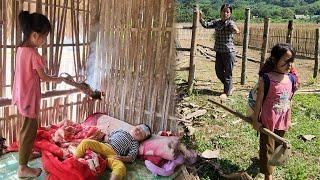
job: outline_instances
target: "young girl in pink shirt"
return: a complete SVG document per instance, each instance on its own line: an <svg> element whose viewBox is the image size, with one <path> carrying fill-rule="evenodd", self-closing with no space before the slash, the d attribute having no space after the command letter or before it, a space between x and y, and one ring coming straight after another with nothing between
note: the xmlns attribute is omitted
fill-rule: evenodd
<svg viewBox="0 0 320 180"><path fill-rule="evenodd" d="M12 98L12 103L16 105L20 114L23 116L23 121L19 136L19 165L17 173L18 177L38 177L41 173L41 168L34 168L28 167L27 163L32 151L38 125L37 122L37 117L39 113L41 96L40 79L43 81L58 83L62 82L62 78L49 76L44 72L45 64L44 66L45 61L43 57L38 53L37 48L43 45L48 34L51 30L51 25L48 19L44 15L36 13L31 14L27 11L22 11L19 15L19 22L24 36L22 43L18 46L16 54L16 62Z"/></svg>
<svg viewBox="0 0 320 180"><path fill-rule="evenodd" d="M259 131L261 127L267 128L282 137L289 128L291 124L291 101L293 94L296 89L296 75L291 73L292 68L295 55L295 52L290 44L277 44L272 48L270 57L259 72L260 77L258 87L259 85L257 96L256 103L253 115L253 128ZM260 161L260 172L264 174L266 179L272 179L272 174L274 170L274 166L268 165L268 162L275 149L280 145L271 138L260 132L260 149L259 153ZM267 76L270 82L267 94L264 94L264 87L265 85L262 76ZM290 80L293 78L294 81Z"/></svg>

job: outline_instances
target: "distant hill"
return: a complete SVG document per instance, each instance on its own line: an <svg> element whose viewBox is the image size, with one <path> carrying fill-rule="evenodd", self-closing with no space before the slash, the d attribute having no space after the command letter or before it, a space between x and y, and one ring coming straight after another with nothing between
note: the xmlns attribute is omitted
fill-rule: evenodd
<svg viewBox="0 0 320 180"><path fill-rule="evenodd" d="M293 19L295 15L304 15L309 18L304 21L319 21L320 9L320 0L246 0L248 1L240 0L229 0L225 1L219 0L177 0L177 12L177 22L191 22L192 18L192 6L195 4L199 4L199 6L206 18L207 19L219 18L219 9L223 2L229 3L234 7L233 14L233 18L236 20L243 20L244 16L245 8L249 7L251 9L251 13L257 20L262 19L265 17L269 17L275 20L282 20Z"/></svg>

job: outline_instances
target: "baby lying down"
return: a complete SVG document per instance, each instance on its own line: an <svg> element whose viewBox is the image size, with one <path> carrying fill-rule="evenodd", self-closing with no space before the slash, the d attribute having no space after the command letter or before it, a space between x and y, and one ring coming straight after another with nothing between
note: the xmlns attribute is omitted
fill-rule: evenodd
<svg viewBox="0 0 320 180"><path fill-rule="evenodd" d="M92 150L92 151L101 155L105 158L107 163L107 167L110 167L112 171L111 178L109 179L122 179L126 174L126 170L124 162L132 162L136 159L139 152L139 143L151 137L151 130L149 126L145 124L140 124L135 126L128 132L121 130L116 130L108 134L105 134L101 132L96 133L91 137L87 139L82 140L80 144L77 147L74 154L76 158L80 158L84 156L87 150Z"/></svg>

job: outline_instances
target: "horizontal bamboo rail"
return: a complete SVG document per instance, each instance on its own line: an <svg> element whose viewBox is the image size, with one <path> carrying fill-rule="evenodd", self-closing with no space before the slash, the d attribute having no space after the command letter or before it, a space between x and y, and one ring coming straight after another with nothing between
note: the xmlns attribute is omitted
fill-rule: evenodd
<svg viewBox="0 0 320 180"><path fill-rule="evenodd" d="M86 96L81 93L77 92L79 90L69 90L71 91L51 92L47 93L45 97L41 100L41 110L38 119L39 126L45 127L51 124L55 124L62 120L67 119L80 123L80 122L84 121L87 116L95 112L107 112L106 105L100 101L96 101L92 100ZM11 105L0 107L0 136L5 137L8 143L10 143L17 139L18 133L21 126L22 118L18 113L16 107Z"/></svg>
<svg viewBox="0 0 320 180"><path fill-rule="evenodd" d="M297 52L297 54L303 56L307 57L314 58L315 50L314 51L316 32L316 27L312 27L310 26L306 27L302 26L295 26L292 32L291 40L294 47ZM282 42L286 42L287 32L287 27L282 27L274 24L270 24L269 31L269 40L267 49L269 50L277 43ZM250 27L249 47L254 48L261 49L263 42L263 30L264 32L263 24L257 25ZM205 29L201 27L198 31L197 36L198 40L214 40L214 29ZM182 25L177 24L177 29L176 36L177 40L191 40L191 30L181 28ZM234 35L234 41L236 45L243 45L243 28L242 24L238 23L237 24L240 30L240 35Z"/></svg>
<svg viewBox="0 0 320 180"><path fill-rule="evenodd" d="M0 136L4 136L11 142L16 139L20 127L21 119L15 107L10 105L10 101L14 70L16 45L20 43L22 36L17 20L17 16L21 10L28 10L32 12L39 12L47 16L53 25L52 31L48 36L45 44L39 51L46 60L46 70L51 75L57 75L65 71L75 77L78 82L86 75L87 80L101 90L107 95L100 101L94 101L80 93L73 90L64 90L68 87L59 86L49 83L41 83L41 89L46 92L41 101L41 111L39 117L39 124L43 126L54 123L66 118L79 122L83 121L88 114L98 111L106 112L111 116L133 124L145 122L151 126L153 131L174 129L176 124L174 94L175 87L174 80L175 67L174 48L175 29L174 25L175 1L171 0L88 0L13 0L11 1L0 1L0 27L0 83L1 90L0 111Z"/></svg>

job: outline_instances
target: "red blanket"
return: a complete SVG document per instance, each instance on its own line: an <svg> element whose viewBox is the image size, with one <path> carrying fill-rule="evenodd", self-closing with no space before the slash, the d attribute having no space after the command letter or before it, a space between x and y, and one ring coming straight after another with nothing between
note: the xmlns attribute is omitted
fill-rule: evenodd
<svg viewBox="0 0 320 180"><path fill-rule="evenodd" d="M106 161L92 151L88 152L84 158L76 159L73 156L73 151L78 144L82 139L91 137L97 132L97 128L92 126L85 126L81 124L74 123L70 121L64 121L56 125L52 125L49 129L40 127L37 131L36 139L34 145L34 151L42 151L42 161L44 169L49 173L46 179L55 180L63 180L67 179L78 180L97 179L97 175L103 172L106 168ZM15 142L7 149L10 151L18 151L19 142ZM87 162L97 162L93 165ZM95 158L94 160L90 158Z"/></svg>

